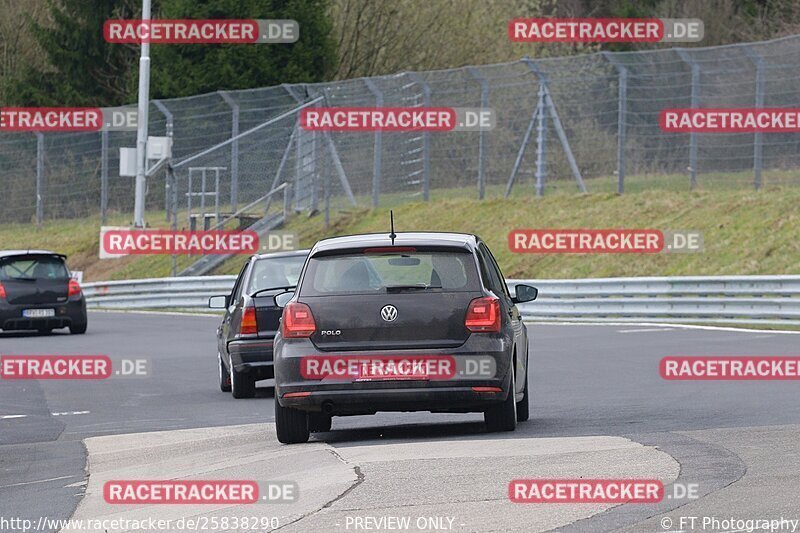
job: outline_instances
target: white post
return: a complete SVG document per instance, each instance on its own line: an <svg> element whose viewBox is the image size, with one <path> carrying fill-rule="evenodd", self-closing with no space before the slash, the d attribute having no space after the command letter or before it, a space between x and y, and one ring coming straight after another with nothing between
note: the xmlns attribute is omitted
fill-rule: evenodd
<svg viewBox="0 0 800 533"><path fill-rule="evenodd" d="M139 69L139 91L138 95L137 136L136 154L137 158L136 166L134 226L141 228L145 227L144 215L145 209L146 174L146 147L148 131L149 85L150 71L149 42L142 42ZM151 0L143 0L142 15L143 24L148 24L151 16Z"/></svg>

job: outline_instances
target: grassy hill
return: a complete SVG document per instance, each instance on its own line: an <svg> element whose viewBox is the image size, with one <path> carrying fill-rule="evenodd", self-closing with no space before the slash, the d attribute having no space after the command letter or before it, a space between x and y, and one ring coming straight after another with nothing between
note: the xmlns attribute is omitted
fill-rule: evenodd
<svg viewBox="0 0 800 533"><path fill-rule="evenodd" d="M394 207L396 229L400 231L427 230L473 232L482 236L493 250L507 277L560 278L674 275L800 274L800 189L788 188L758 192L748 191L654 191L625 194L554 195L542 198L498 199L479 201L467 198L435 199L430 202L408 203ZM650 228L664 230L697 230L704 233L705 252L696 254L616 255L536 255L511 253L507 245L507 233L514 228ZM0 225L0 248L46 248L58 250L70 255L71 269L84 271L86 280L97 280L168 276L172 259L167 256L134 257L101 261L97 258L99 219L47 222L41 229L28 225ZM356 209L333 214L331 227L325 228L322 216L309 218L302 214L291 219L286 229L298 233L302 247L311 246L318 238L351 233L388 232L388 209ZM216 273L236 273L244 260L244 256L228 260ZM165 219L162 213L151 213L147 219L157 224ZM124 225L128 220L122 217L108 223ZM180 266L190 263L192 258L180 258Z"/></svg>

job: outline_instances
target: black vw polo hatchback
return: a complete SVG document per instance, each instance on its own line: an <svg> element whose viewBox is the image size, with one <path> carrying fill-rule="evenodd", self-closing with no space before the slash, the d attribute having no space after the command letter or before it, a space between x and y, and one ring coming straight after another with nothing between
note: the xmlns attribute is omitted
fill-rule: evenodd
<svg viewBox="0 0 800 533"><path fill-rule="evenodd" d="M537 288L518 284L512 297L495 260L485 243L475 235L448 233L395 233L348 236L321 240L311 249L296 289L275 296L276 304L284 308L274 347L276 429L278 438L283 443L307 442L310 432L330 430L332 416L361 415L387 411L482 412L489 431L511 431L528 418L528 336L516 304L536 299Z"/></svg>

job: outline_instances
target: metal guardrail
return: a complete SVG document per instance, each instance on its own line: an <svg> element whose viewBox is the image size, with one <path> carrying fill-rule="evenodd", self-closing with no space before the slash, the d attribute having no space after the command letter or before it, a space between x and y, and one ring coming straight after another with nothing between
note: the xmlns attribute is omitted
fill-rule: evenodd
<svg viewBox="0 0 800 533"><path fill-rule="evenodd" d="M535 301L519 305L526 320L595 321L651 321L682 323L747 323L800 325L800 276L722 276L718 277L673 277L605 278L577 280L507 280L511 293L517 283L526 283L539 287L540 297ZM89 307L115 309L206 308L208 296L229 293L236 276L201 276L87 283L83 285Z"/></svg>

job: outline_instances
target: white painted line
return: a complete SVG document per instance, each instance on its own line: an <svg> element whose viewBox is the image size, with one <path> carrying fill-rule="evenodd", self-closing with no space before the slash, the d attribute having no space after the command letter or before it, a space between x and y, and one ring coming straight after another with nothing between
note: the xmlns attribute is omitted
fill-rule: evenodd
<svg viewBox="0 0 800 533"><path fill-rule="evenodd" d="M42 483L54 481L79 477L81 477L77 475L69 475L67 476L63 476L46 479L27 482L16 483L7 485L0 486L0 489L13 487L20 486Z"/></svg>
<svg viewBox="0 0 800 533"><path fill-rule="evenodd" d="M81 415L88 414L91 412L89 411L72 411L70 412L56 412L50 414L53 416L62 416Z"/></svg>
<svg viewBox="0 0 800 533"><path fill-rule="evenodd" d="M636 329L622 330L618 330L617 333L621 333L625 334L630 333L651 332L670 331L674 328L668 328L652 328Z"/></svg>
<svg viewBox="0 0 800 533"><path fill-rule="evenodd" d="M0 419L12 419L25 418L28 416L23 414L19 414L17 415L0 415Z"/></svg>
<svg viewBox="0 0 800 533"><path fill-rule="evenodd" d="M649 326L664 327L680 329L694 329L701 330L769 334L781 334L800 335L800 331L761 329L753 329L734 327L696 325L669 323L647 322L601 322L579 321L549 321L525 320L524 322L529 325L587 326Z"/></svg>

